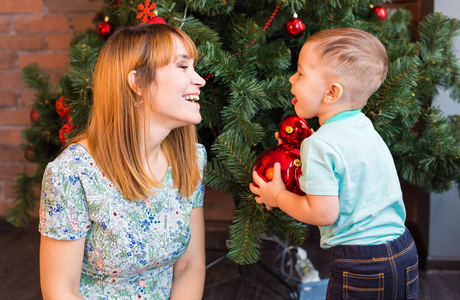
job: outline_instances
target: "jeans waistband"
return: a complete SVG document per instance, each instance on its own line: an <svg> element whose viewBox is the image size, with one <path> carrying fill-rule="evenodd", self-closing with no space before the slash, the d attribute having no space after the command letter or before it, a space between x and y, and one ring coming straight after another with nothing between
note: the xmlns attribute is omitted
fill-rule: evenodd
<svg viewBox="0 0 460 300"><path fill-rule="evenodd" d="M382 244L374 245L341 245L333 247L330 250L333 256L334 260L338 259L363 260L370 259L368 260L385 259L399 255L400 255L406 252L416 245L408 229L406 228L405 232L401 236L390 242Z"/></svg>

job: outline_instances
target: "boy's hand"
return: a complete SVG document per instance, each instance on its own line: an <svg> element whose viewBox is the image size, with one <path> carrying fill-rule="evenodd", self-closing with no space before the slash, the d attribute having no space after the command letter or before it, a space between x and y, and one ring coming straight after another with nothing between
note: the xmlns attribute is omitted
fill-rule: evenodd
<svg viewBox="0 0 460 300"><path fill-rule="evenodd" d="M277 198L278 195L281 191L286 189L281 177L281 167L279 163L275 163L274 168L274 174L272 181L266 183L254 170L253 175L254 182L258 185L258 187L251 183L250 185L250 189L254 194L258 195L255 199L257 203L261 204L264 203L269 211L273 207L278 207Z"/></svg>

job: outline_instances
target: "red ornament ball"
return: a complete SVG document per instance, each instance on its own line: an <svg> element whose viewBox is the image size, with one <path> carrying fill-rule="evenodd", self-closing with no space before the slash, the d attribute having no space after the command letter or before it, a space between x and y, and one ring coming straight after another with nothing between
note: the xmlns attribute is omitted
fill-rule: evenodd
<svg viewBox="0 0 460 300"><path fill-rule="evenodd" d="M107 39L113 32L113 25L108 22L102 22L98 27L98 33L102 38Z"/></svg>
<svg viewBox="0 0 460 300"><path fill-rule="evenodd" d="M301 118L296 115L290 115L285 118L280 124L279 129L279 136L283 141L283 143L297 145L300 147L301 142L307 137L309 136L309 128L308 124L305 119Z"/></svg>
<svg viewBox="0 0 460 300"><path fill-rule="evenodd" d="M384 7L380 6L373 6L373 7L371 11L373 16L375 16L379 18L379 19L383 19L387 18L388 14L386 9Z"/></svg>
<svg viewBox="0 0 460 300"><path fill-rule="evenodd" d="M62 143L66 146L67 146L67 144L66 135L70 133L73 127L74 126L70 123L67 123L60 129L59 134L59 138Z"/></svg>
<svg viewBox="0 0 460 300"><path fill-rule="evenodd" d="M297 38L303 35L305 31L305 25L302 20L299 19L295 13L294 17L287 21L287 22L285 26L285 31L287 35L293 38Z"/></svg>
<svg viewBox="0 0 460 300"><path fill-rule="evenodd" d="M303 139L309 136L310 133L308 124L304 119L300 118L295 115L287 116L280 124L279 129L279 135L282 140L281 144L269 148L260 154L254 166L254 170L264 181L268 182L273 179L274 165L276 162L280 163L281 169L281 176L287 190L288 190L299 195L306 195L300 188L298 181L299 177L302 176L300 154L300 145Z"/></svg>
<svg viewBox="0 0 460 300"><path fill-rule="evenodd" d="M40 114L35 110L37 109L33 108L32 109L30 113L30 118L31 122L33 122L37 121L40 116Z"/></svg>
<svg viewBox="0 0 460 300"><path fill-rule="evenodd" d="M56 100L56 105L55 103L56 110L59 116L63 118L65 118L68 116L69 112L69 108L67 104L65 102L65 98L62 96Z"/></svg>
<svg viewBox="0 0 460 300"><path fill-rule="evenodd" d="M147 22L147 23L154 24L166 24L166 22L163 18L156 16L152 18L150 18Z"/></svg>
<svg viewBox="0 0 460 300"><path fill-rule="evenodd" d="M27 161L32 161L33 159L34 153L34 149L31 147L27 147L27 148L24 153L24 156Z"/></svg>

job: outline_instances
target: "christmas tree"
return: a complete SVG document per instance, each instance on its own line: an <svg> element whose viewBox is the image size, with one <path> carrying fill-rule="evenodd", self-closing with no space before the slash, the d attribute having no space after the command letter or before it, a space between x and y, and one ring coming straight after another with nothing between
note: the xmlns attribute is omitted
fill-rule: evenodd
<svg viewBox="0 0 460 300"><path fill-rule="evenodd" d="M221 189L233 196L237 208L230 231L230 258L240 264L255 263L261 247L260 234L271 233L293 245L300 245L306 237L307 227L277 209L269 211L254 201L254 196L249 190L254 162L261 151L277 143L274 135L282 118L293 113L288 78L295 72L298 54L303 43L313 33L327 28L352 27L367 31L378 37L386 46L390 63L390 67L387 79L369 101L363 112L368 116L391 150L401 179L430 191L446 191L453 181L460 182L460 153L459 132L460 116L445 116L431 103L439 88L450 89L453 100L460 101L459 66L452 47L452 39L459 33L460 23L437 12L425 17L419 28L418 39L414 40L408 26L411 20L410 12L400 9L387 10L368 0L271 0L257 1L179 0L175 1L159 0L154 3L148 0L105 0L106 5L96 17L97 29L74 37L71 46L68 73L61 78L57 90L51 86L45 73L36 65L27 66L23 72L25 82L36 91L36 100L31 116L34 123L23 133L27 142L24 146L28 159L37 165L37 172L32 176L20 173L16 187L17 204L11 208L8 220L15 225L24 225L30 218L29 209L37 203L31 186L40 183L44 168L65 146L66 140L85 128L92 99L92 73L99 51L105 40L118 27L145 23L166 22L182 29L193 39L199 50L198 73L207 80L200 101L203 120L197 128L201 141L207 147L209 160L205 173L205 183L215 189ZM317 130L317 120L311 118L309 125Z"/></svg>

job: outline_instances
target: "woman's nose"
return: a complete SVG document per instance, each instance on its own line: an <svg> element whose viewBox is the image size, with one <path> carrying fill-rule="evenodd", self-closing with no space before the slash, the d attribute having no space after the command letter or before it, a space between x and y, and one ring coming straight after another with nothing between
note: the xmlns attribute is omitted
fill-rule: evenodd
<svg viewBox="0 0 460 300"><path fill-rule="evenodd" d="M201 88L202 87L206 84L205 78L204 80L195 70L195 76L193 78L193 84L197 85Z"/></svg>

